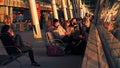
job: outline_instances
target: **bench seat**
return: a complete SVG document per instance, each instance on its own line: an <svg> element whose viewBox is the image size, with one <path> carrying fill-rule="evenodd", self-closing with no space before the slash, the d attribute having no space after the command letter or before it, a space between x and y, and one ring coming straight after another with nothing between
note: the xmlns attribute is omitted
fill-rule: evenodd
<svg viewBox="0 0 120 68"><path fill-rule="evenodd" d="M4 66L12 62L13 61L17 60L18 57L23 56L19 54L20 55L10 55L12 56L6 55L0 55L0 66Z"/></svg>

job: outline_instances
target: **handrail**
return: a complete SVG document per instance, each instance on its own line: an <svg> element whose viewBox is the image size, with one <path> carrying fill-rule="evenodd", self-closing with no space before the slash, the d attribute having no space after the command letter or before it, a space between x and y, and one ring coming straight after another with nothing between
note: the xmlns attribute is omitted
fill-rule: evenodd
<svg viewBox="0 0 120 68"><path fill-rule="evenodd" d="M115 68L115 66L112 61L113 61L111 56L110 55L108 47L105 45L107 45L109 44L105 42L107 41L105 40L103 35L99 27L97 28L102 42L104 53L105 51L106 58L108 62L109 68Z"/></svg>
<svg viewBox="0 0 120 68"><path fill-rule="evenodd" d="M93 24L91 24L91 26L89 34L87 43L85 53L82 64L82 68L109 68L108 65L108 63L106 59L104 51L102 45L102 41L100 39L100 35L99 37L98 31L95 25Z"/></svg>
<svg viewBox="0 0 120 68"><path fill-rule="evenodd" d="M97 26L98 31L102 42L103 48L104 51L109 65L109 68L119 68L120 67L120 63L119 61L120 57L119 59L120 53L119 55L120 49L120 42L111 34L113 33L111 33L106 30L105 29L102 25L98 25L100 26Z"/></svg>

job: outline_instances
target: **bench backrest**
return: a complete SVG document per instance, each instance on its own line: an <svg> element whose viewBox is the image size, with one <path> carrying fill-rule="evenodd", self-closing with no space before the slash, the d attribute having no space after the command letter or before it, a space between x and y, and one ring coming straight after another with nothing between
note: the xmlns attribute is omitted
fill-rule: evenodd
<svg viewBox="0 0 120 68"><path fill-rule="evenodd" d="M48 44L51 44L49 43L53 42L54 38L51 32L46 32L46 39Z"/></svg>

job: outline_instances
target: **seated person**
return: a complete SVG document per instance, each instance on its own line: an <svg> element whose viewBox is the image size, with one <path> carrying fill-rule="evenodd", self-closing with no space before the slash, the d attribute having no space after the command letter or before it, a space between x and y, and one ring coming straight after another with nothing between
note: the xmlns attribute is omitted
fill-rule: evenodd
<svg viewBox="0 0 120 68"><path fill-rule="evenodd" d="M68 21L65 21L65 23L63 27L69 35L72 35L70 34L74 32L74 28L70 26L70 21L66 20Z"/></svg>
<svg viewBox="0 0 120 68"><path fill-rule="evenodd" d="M19 48L20 49L22 53L28 52L30 60L31 60L31 65L34 66L40 66L34 59L33 51L31 47L27 46L26 47L23 43L20 35L17 35L15 36L13 31L10 27L9 25L3 25L1 31L1 40L2 42L5 47L6 51L7 51L8 55L13 55L18 54L21 52L16 48Z"/></svg>
<svg viewBox="0 0 120 68"><path fill-rule="evenodd" d="M53 35L56 39L61 39L62 41L66 43L65 50L66 53L72 49L72 39L69 34L70 33L67 33L65 29L61 26L58 20L59 19L54 19L53 22L53 28L50 30Z"/></svg>
<svg viewBox="0 0 120 68"><path fill-rule="evenodd" d="M52 31L55 37L56 35L56 37L61 39L62 41L66 42L70 42L71 41L69 33L62 27L57 19L54 19L53 22L53 27L51 33Z"/></svg>
<svg viewBox="0 0 120 68"><path fill-rule="evenodd" d="M46 31L45 29L46 32L50 31L51 27L52 29L52 24L51 20L48 20L46 26Z"/></svg>
<svg viewBox="0 0 120 68"><path fill-rule="evenodd" d="M76 20L76 18L72 18L70 21L70 26L74 28L74 30L79 30L79 26Z"/></svg>

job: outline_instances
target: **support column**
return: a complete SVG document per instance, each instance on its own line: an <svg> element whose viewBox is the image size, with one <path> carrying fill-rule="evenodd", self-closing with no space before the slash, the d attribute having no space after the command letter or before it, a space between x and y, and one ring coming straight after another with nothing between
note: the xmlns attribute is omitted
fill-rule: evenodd
<svg viewBox="0 0 120 68"><path fill-rule="evenodd" d="M41 33L39 22L37 12L35 0L29 0L30 8L32 18L33 24L33 30L34 38L37 39L42 38Z"/></svg>
<svg viewBox="0 0 120 68"><path fill-rule="evenodd" d="M11 23L13 23L13 7L10 7L10 13Z"/></svg>
<svg viewBox="0 0 120 68"><path fill-rule="evenodd" d="M80 17L83 18L84 18L84 13L85 15L83 8L83 6L81 6L80 11Z"/></svg>
<svg viewBox="0 0 120 68"><path fill-rule="evenodd" d="M72 2L73 10L73 14L74 18L77 18L77 11L76 4L76 0L71 0Z"/></svg>
<svg viewBox="0 0 120 68"><path fill-rule="evenodd" d="M5 6L5 15L6 15L10 14L8 12L8 6Z"/></svg>
<svg viewBox="0 0 120 68"><path fill-rule="evenodd" d="M79 7L80 13L80 17L83 18L84 17L83 14L83 8L82 1L80 0L80 2L78 3L80 3Z"/></svg>
<svg viewBox="0 0 120 68"><path fill-rule="evenodd" d="M20 7L20 1L22 0L17 0L18 2L18 7Z"/></svg>
<svg viewBox="0 0 120 68"><path fill-rule="evenodd" d="M80 16L80 9L79 8L80 4L80 0L75 0L75 3L76 7L75 7L77 12L76 13L76 18L79 18Z"/></svg>
<svg viewBox="0 0 120 68"><path fill-rule="evenodd" d="M120 12L120 0L118 0L119 6L117 15L116 20L117 21L119 21L120 15L119 16ZM118 23L117 22L117 24L118 24Z"/></svg>
<svg viewBox="0 0 120 68"><path fill-rule="evenodd" d="M64 15L64 19L67 20L68 20L67 12L66 7L65 0L62 0L62 4Z"/></svg>
<svg viewBox="0 0 120 68"><path fill-rule="evenodd" d="M72 3L71 5L70 0L68 0L68 5L70 16L71 20L73 17L72 7Z"/></svg>
<svg viewBox="0 0 120 68"><path fill-rule="evenodd" d="M52 2L52 6L54 18L58 19L58 14L56 5L56 1L54 0L52 0L51 4Z"/></svg>

